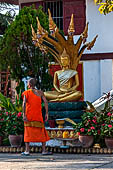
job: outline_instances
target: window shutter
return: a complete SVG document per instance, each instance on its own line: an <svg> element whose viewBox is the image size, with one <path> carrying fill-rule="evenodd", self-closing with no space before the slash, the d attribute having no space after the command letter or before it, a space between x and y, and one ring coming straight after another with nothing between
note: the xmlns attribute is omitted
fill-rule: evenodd
<svg viewBox="0 0 113 170"><path fill-rule="evenodd" d="M85 0L63 0L63 28L66 36L67 34L68 28L70 21L72 13L74 14L74 19L75 31L75 35L80 35L83 31L85 27L86 21L86 11Z"/></svg>

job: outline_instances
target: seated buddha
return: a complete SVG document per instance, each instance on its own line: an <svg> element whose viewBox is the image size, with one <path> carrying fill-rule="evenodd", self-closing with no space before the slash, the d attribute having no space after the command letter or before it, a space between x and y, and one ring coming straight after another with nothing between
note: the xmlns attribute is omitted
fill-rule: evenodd
<svg viewBox="0 0 113 170"><path fill-rule="evenodd" d="M49 27L50 33L45 30L40 24L38 17L37 20L37 33L35 33L35 32L32 26L31 25L32 33L32 39L35 46L39 47L42 52L43 53L47 54L48 52L52 55L62 68L61 70L55 72L54 75L53 85L55 89L56 90L50 91L48 91L44 93L48 101L58 102L62 102L77 101L82 97L82 93L79 91L77 89L79 85L79 78L78 73L76 70L80 60L83 53L86 48L89 50L93 47L96 40L97 36L90 42L86 42L88 35L88 22L83 32L80 36L78 40L74 44L74 34L75 30L74 25L74 15L72 14L70 22L68 29L68 34L67 38L62 34L61 33L56 25L53 20L51 16L50 10L48 8L49 18Z"/></svg>
<svg viewBox="0 0 113 170"><path fill-rule="evenodd" d="M66 51L65 48L64 50L60 57L62 69L58 71L55 72L54 75L53 85L55 89L56 90L44 92L45 95L47 100L49 101L58 102L66 102L78 100L82 97L82 93L79 91L77 91L77 89L79 85L79 81L78 72L75 70L70 69L70 60L69 56Z"/></svg>

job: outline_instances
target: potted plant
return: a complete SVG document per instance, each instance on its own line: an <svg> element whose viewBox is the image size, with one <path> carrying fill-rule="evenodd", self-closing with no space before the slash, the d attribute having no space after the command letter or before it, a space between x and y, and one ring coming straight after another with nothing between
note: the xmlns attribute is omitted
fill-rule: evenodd
<svg viewBox="0 0 113 170"><path fill-rule="evenodd" d="M79 139L82 144L83 147L90 147L92 145L94 138L97 144L98 143L99 143L105 139L105 143L108 148L113 148L113 109L112 104L111 106L109 99L105 104L104 108L97 111L94 107L90 102L88 102L86 103L90 106L82 116L81 115L82 121L80 123L76 124L75 122L73 123L72 120L66 120L73 124L73 127L75 128L75 132L79 135ZM103 145L104 145L104 143L100 144Z"/></svg>
<svg viewBox="0 0 113 170"><path fill-rule="evenodd" d="M84 147L89 147L93 144L94 140L94 135L95 137L100 134L100 124L98 122L98 116L96 112L96 111L91 112L89 111L85 112L81 117L82 121L75 126L75 131L79 136L79 140L81 143L83 148Z"/></svg>
<svg viewBox="0 0 113 170"><path fill-rule="evenodd" d="M111 102L113 99L113 95L111 99L109 99L109 94L108 96L108 100L105 104L104 108L99 110L97 113L98 117L98 123L100 127L100 138L104 141L105 141L106 146L109 148L113 148L113 108Z"/></svg>
<svg viewBox="0 0 113 170"><path fill-rule="evenodd" d="M0 111L0 147L2 144L3 138L5 135L5 126L4 113L3 111Z"/></svg>
<svg viewBox="0 0 113 170"><path fill-rule="evenodd" d="M99 122L98 115L95 109L90 109L92 110L86 110L86 112L81 116L81 120L82 119L80 123L76 123L70 119L69 118L65 118L65 121L67 121L73 124L74 130L75 128L75 133L77 134L82 145L82 147L86 148L90 147L93 143L94 141L94 137L96 138L100 133L100 126Z"/></svg>
<svg viewBox="0 0 113 170"><path fill-rule="evenodd" d="M18 98L18 100L16 97L16 102L14 103L12 103L11 99L6 97L1 93L0 94L0 107L2 107L4 111L4 115L5 127L5 133L7 137L9 134L9 139L11 146L20 146L22 141L22 137L24 132L24 125L22 113L22 107L21 94L21 90ZM17 144L14 142L16 142L15 137L17 140ZM12 142L11 140L13 139L14 141Z"/></svg>
<svg viewBox="0 0 113 170"><path fill-rule="evenodd" d="M22 146L21 145L24 132L24 124L23 119L22 112L6 112L6 116L5 118L6 122L6 126L5 131L6 133L9 137L9 141L12 147Z"/></svg>
<svg viewBox="0 0 113 170"><path fill-rule="evenodd" d="M100 130L101 134L99 135L103 136L101 137L105 139L105 143L108 148L112 148L113 150L113 111L107 111L103 113L102 112L100 117L101 121L102 121Z"/></svg>

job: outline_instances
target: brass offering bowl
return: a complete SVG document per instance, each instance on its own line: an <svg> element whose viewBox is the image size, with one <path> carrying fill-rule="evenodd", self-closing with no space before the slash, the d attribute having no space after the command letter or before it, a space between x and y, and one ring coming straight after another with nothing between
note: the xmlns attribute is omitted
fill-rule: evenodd
<svg viewBox="0 0 113 170"><path fill-rule="evenodd" d="M56 119L56 123L58 124L58 128L63 128L65 126L63 126L65 122L65 120L63 119Z"/></svg>

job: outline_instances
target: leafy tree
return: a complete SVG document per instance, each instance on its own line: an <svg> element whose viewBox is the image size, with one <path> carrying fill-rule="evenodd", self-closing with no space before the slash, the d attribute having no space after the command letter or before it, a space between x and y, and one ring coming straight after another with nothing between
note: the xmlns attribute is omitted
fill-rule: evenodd
<svg viewBox="0 0 113 170"><path fill-rule="evenodd" d="M111 0L105 0L103 3L103 0L94 0L95 2L95 4L100 5L99 9L100 13L105 15L113 11L113 1Z"/></svg>
<svg viewBox="0 0 113 170"><path fill-rule="evenodd" d="M14 17L10 15L12 14L8 13L5 13L7 14L0 14L0 35L3 35L4 34L6 29L7 29L9 24L13 21Z"/></svg>
<svg viewBox="0 0 113 170"><path fill-rule="evenodd" d="M48 62L50 61L50 57L51 56L42 54L38 47L35 47L32 41L32 37L31 24L32 24L36 32L37 28L37 23L36 18L38 15L41 25L47 30L49 29L48 16L42 11L42 7L39 7L38 10L34 9L33 6L31 7L25 7L20 10L19 15L17 15L14 21L10 24L1 41L0 42L0 65L1 69L5 69L8 67L10 67L11 76L19 82L25 77L35 77L37 80L37 87L42 89L43 90L47 89L45 90L51 89L52 82L52 78L48 73Z"/></svg>

